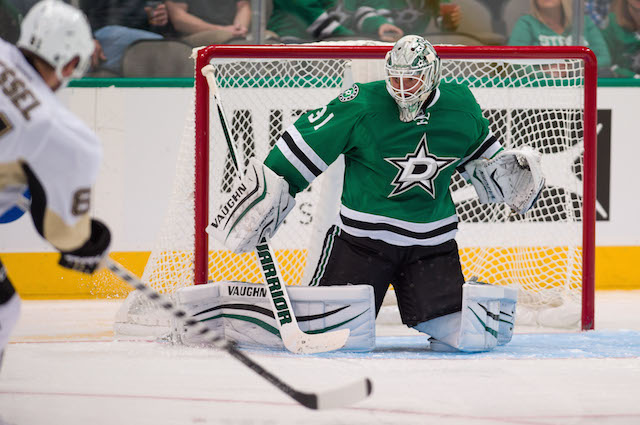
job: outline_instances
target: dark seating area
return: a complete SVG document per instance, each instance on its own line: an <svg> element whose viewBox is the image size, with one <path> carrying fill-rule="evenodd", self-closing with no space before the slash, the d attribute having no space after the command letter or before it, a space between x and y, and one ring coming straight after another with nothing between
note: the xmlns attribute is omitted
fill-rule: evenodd
<svg viewBox="0 0 640 425"><path fill-rule="evenodd" d="M422 34L434 44L481 45L571 45L576 31L581 33L582 42L596 53L605 77L638 77L637 60L640 44L632 40L640 27L640 23L628 18L627 8L630 0L587 0L582 4L576 0L556 0L555 12L537 0L430 0L387 3L383 2L370 3L366 0L347 2L341 0L318 2L317 10L295 10L311 6L290 0L219 0L214 7L204 0L174 0L150 2L142 0L64 0L86 11L97 45L93 66L87 76L99 78L172 78L191 77L193 68L191 54L193 48L210 44L292 44L356 40L371 40L392 42L403 34ZM0 36L14 42L18 37L20 20L36 0L0 0ZM356 21L360 8L368 9L368 21ZM578 10L585 15L584 23L576 24L572 16ZM455 15L446 16L451 7L456 10Z"/></svg>

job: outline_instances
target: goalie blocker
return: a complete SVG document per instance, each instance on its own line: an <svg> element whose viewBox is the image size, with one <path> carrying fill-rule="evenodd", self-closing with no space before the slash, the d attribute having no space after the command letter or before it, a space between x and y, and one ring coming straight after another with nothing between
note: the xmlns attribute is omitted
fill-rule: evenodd
<svg viewBox="0 0 640 425"><path fill-rule="evenodd" d="M265 285L240 282L217 282L209 284L183 288L176 292L175 297L176 303L189 314L226 338L235 342L241 347L284 348L274 314L272 310ZM314 334L343 329L350 329L350 335L342 350L353 351L371 351L375 346L375 313L373 289L370 285L350 285L337 287L312 287L290 286L288 290L295 316L302 331ZM193 330L174 320L172 324L172 340L188 345L203 345L207 343Z"/></svg>
<svg viewBox="0 0 640 425"><path fill-rule="evenodd" d="M267 242L275 233L295 204L295 200L289 193L289 186L287 182L255 158L251 158L244 177L218 211L206 231L230 250L236 253L243 253L252 251L265 236Z"/></svg>

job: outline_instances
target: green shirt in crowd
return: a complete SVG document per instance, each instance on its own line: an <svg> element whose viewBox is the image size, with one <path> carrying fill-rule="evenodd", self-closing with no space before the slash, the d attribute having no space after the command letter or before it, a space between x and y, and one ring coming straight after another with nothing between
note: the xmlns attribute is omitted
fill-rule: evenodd
<svg viewBox="0 0 640 425"><path fill-rule="evenodd" d="M266 28L279 35L283 42L295 42L316 41L333 37L354 36L354 32L340 24L336 16L329 13L330 9L335 6L335 0L273 0L274 9Z"/></svg>
<svg viewBox="0 0 640 425"><path fill-rule="evenodd" d="M397 26L403 30L405 34L424 34L433 16L437 16L440 3L449 3L449 0L274 0L274 8L272 16L268 23L268 29L277 33L285 42L298 41L313 41L334 37L362 35L377 38L380 25L390 23Z"/></svg>
<svg viewBox="0 0 640 425"><path fill-rule="evenodd" d="M533 16L528 14L519 18L512 31L508 43L509 45L518 46L563 46L574 45L572 38L572 30L570 26L561 34L557 33ZM599 67L609 68L611 65L611 58L608 47L600 31L590 18L585 15L584 30L585 45L591 49L595 54L597 58Z"/></svg>
<svg viewBox="0 0 640 425"><path fill-rule="evenodd" d="M619 77L632 78L640 78L640 31L634 32L621 27L617 21L615 14L611 13L608 18L608 23L603 31L604 37L608 45L611 55L612 69L615 75Z"/></svg>

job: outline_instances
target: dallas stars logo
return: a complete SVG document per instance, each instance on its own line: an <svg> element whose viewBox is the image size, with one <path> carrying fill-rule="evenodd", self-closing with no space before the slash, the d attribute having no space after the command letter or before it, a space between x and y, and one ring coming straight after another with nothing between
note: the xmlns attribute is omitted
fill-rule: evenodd
<svg viewBox="0 0 640 425"><path fill-rule="evenodd" d="M389 162L400 170L393 180L392 184L394 188L389 196L394 196L403 193L415 186L421 187L423 189L435 199L435 181L441 171L459 159L457 158L439 158L429 152L427 145L426 134L424 134L415 151L406 155L404 158L385 158L385 161Z"/></svg>

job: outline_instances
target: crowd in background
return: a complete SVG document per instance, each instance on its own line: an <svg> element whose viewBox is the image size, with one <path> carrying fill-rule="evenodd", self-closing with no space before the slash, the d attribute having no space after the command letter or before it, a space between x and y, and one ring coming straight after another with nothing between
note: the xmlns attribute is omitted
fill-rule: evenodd
<svg viewBox="0 0 640 425"><path fill-rule="evenodd" d="M597 55L601 77L640 78L640 0L587 0L577 9L573 0L254 0L65 0L86 12L92 28L96 45L90 77L157 77L188 76L192 71L189 54L193 47L212 44L270 44L363 39L393 42L406 34L422 34L434 44L500 45L586 45ZM37 0L0 0L0 36L10 41L17 40L21 18ZM584 11L584 17L573 16L576 10ZM259 27L256 16L265 24Z"/></svg>

